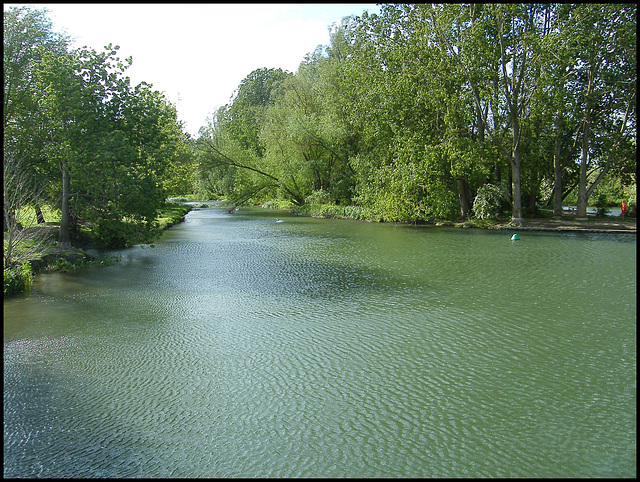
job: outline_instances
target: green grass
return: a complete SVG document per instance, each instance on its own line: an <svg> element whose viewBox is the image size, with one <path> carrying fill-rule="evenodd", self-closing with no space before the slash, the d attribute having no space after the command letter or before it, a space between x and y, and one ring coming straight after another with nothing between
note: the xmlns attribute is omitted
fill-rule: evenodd
<svg viewBox="0 0 640 482"><path fill-rule="evenodd" d="M23 227L33 227L37 225L36 209L30 205L19 210L18 215L18 220ZM45 205L42 208L42 213L46 224L55 224L60 222L61 217L61 213L60 209Z"/></svg>
<svg viewBox="0 0 640 482"><path fill-rule="evenodd" d="M156 218L155 223L159 232L184 220L184 216L191 210L191 208L182 204L174 203L168 203L160 209Z"/></svg>

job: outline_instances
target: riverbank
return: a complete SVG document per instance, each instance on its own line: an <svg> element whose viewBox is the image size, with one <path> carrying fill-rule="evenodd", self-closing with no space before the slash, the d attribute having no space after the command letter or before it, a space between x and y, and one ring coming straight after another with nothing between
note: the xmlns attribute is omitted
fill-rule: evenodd
<svg viewBox="0 0 640 482"><path fill-rule="evenodd" d="M530 231L572 231L601 232L627 234L636 234L636 219L630 220L620 221L597 218L594 215L594 219L581 220L561 218L562 219L545 219L545 218L526 220L522 226L499 225L495 229L502 229Z"/></svg>
<svg viewBox="0 0 640 482"><path fill-rule="evenodd" d="M563 231L598 232L636 234L636 219L627 217L624 221L618 216L599 216L589 213L586 219L578 219L574 213L569 212L559 217L554 217L549 213L543 213L539 216L531 218L525 218L524 222L518 225L512 224L510 217L482 220L474 219L463 221L446 221L418 222L418 224L464 228L491 229L526 231L544 231L559 232ZM366 211L361 208L352 206L308 205L300 207L271 205L264 205L263 207L278 209L285 209L298 215L322 218L352 219L370 221L376 221L369 218Z"/></svg>
<svg viewBox="0 0 640 482"><path fill-rule="evenodd" d="M476 221L470 221L458 223L451 223L452 226L467 228L471 227L489 229L494 229L514 231L538 231L561 232L565 231L572 232L595 232L625 234L636 234L637 224L635 218L628 218L623 221L619 218L613 217L601 217L593 215L588 215L587 219L578 219L573 214L564 215L560 218L548 217L526 218L522 224L518 225L512 224L510 219L499 219L483 222L480 224Z"/></svg>
<svg viewBox="0 0 640 482"><path fill-rule="evenodd" d="M101 266L114 263L113 257L98 259L87 251L98 248L86 232L81 233L80 237L72 243L76 246L64 247L57 246L56 240L58 239L60 229L58 225L46 224L32 227L27 229L38 233L38 238L47 240L48 245L25 261L28 265L30 273L26 273L24 267L4 270L4 295L9 296L23 292L29 289L35 275L47 271L72 271L88 265L93 265L97 264ZM154 235L158 236L165 230L174 225L184 221L185 216L193 207L181 204L169 204L158 213Z"/></svg>

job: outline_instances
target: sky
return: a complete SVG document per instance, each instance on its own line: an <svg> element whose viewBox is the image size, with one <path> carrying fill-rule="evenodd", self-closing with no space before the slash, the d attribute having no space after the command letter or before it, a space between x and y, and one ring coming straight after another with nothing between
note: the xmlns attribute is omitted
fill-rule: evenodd
<svg viewBox="0 0 640 482"><path fill-rule="evenodd" d="M118 55L122 60L132 55L133 63L126 72L134 86L143 81L153 84L155 90L163 91L170 102L176 105L179 118L183 123L186 131L195 136L200 128L219 107L229 103L234 90L249 73L260 68L278 68L295 73L307 53L313 52L318 45L329 45L329 27L349 15L361 15L363 11L379 13L380 9L374 4L33 4L4 4L4 8L21 5L48 9L54 31L66 34L73 39L72 48L86 46L100 51L110 43L120 46Z"/></svg>

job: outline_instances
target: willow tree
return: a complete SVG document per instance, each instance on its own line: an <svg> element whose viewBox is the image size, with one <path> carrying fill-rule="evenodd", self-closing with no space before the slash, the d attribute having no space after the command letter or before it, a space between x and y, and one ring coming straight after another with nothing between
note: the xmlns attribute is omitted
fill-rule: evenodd
<svg viewBox="0 0 640 482"><path fill-rule="evenodd" d="M231 104L219 109L215 119L206 130L202 130L196 144L196 148L202 178L206 177L210 171L217 171L224 175L225 181L226 197L232 204L237 205L261 201L268 197L277 197L279 191L286 198L297 204L304 204L304 190L297 184L296 177L297 173L283 168L282 163L266 155L266 146L261 133L269 119L267 114L275 102L282 83L291 75L279 69L268 69L264 68L255 70L245 77L234 94Z"/></svg>
<svg viewBox="0 0 640 482"><path fill-rule="evenodd" d="M260 136L265 146L265 160L274 166L278 166L279 177L293 180L303 198L313 194L317 202L351 204L353 180L352 170L349 164L349 156L354 148L354 138L348 124L344 109L348 104L341 70L349 49L343 26L333 26L330 45L326 48L320 47L301 63L296 74L287 78L281 83L274 103L266 112Z"/></svg>

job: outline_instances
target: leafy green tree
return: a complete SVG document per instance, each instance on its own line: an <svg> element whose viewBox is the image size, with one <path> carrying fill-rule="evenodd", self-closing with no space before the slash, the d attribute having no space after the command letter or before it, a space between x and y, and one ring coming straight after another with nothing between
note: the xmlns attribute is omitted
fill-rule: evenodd
<svg viewBox="0 0 640 482"><path fill-rule="evenodd" d="M483 124L474 124L473 93L451 58L440 49L429 11L422 6L400 5L384 5L380 16L364 16L356 31L357 46L354 50L350 77L359 100L355 105L353 123L362 135L362 148L352 162L358 174L358 201L366 205L380 205L379 217L387 219L383 212L390 209L390 219L427 219L439 217L453 218L457 210L464 217L469 216L472 192L482 184L488 173L490 153L484 144ZM399 189L406 182L406 189Z"/></svg>
<svg viewBox="0 0 640 482"><path fill-rule="evenodd" d="M226 194L229 201L235 205L255 202L268 196L275 196L279 193L297 204L304 204L304 195L291 173L287 171L282 176L282 169L265 156L265 147L261 139L261 134L267 110L274 104L278 87L289 75L280 69L258 69L247 76L241 83L230 106L219 109L215 119L208 128L202 131L197 143L198 157L201 170L210 171L214 169L221 170L226 177L227 190Z"/></svg>
<svg viewBox="0 0 640 482"><path fill-rule="evenodd" d="M510 144L507 148L501 141L498 131L505 125L501 122L497 123L485 117L483 123L495 146L500 148L510 161L511 173L512 222L522 222L521 181L522 136L524 125L528 122L539 85L538 81L541 65L540 45L548 30L548 25L545 21L546 12L543 6L530 4L483 5L473 17L473 22L458 23L460 9L469 9L469 6L445 5L432 9L432 19L442 47L456 60L475 94L482 92L490 99L489 103L495 105L493 112L504 111L510 132ZM477 112L486 112L480 101L480 95L475 95ZM468 45L461 47L455 42L465 40ZM459 34L461 29L468 30L469 36Z"/></svg>
<svg viewBox="0 0 640 482"><path fill-rule="evenodd" d="M35 84L34 70L40 60L43 50L59 54L66 52L67 39L52 30L52 25L46 14L46 10L36 10L29 7L12 7L4 11L3 40L3 70L4 74L3 111L3 125L5 141L18 142L18 131L24 122L29 120L30 116L36 108L36 100L33 96Z"/></svg>
<svg viewBox="0 0 640 482"><path fill-rule="evenodd" d="M324 52L319 49L301 63L297 73L281 83L275 102L266 113L261 138L266 148L265 161L278 169L281 179L288 175L294 181L301 198L306 198L314 192L323 192L334 204L350 204L353 182L349 156L353 148L353 138L350 133L348 123L342 111L344 91L340 81L340 71L345 48L339 48L338 43L343 42L339 27L332 34L333 47Z"/></svg>
<svg viewBox="0 0 640 482"><path fill-rule="evenodd" d="M586 217L587 200L611 169L623 170L631 164L635 164L635 136L636 78L637 74L636 59L636 5L622 5L610 4L604 5L580 4L573 10L572 21L568 27L578 32L573 36L577 61L578 92L582 107L580 175L578 188L577 217ZM595 164L599 174L592 183L588 185L588 169Z"/></svg>
<svg viewBox="0 0 640 482"><path fill-rule="evenodd" d="M224 119L226 127L243 148L253 150L261 158L264 153L264 147L260 142L260 132L265 110L274 103L274 89L289 75L281 69L272 69L262 68L255 70L245 77L238 87L231 103L224 114Z"/></svg>
<svg viewBox="0 0 640 482"><path fill-rule="evenodd" d="M308 56L294 75L262 68L250 74L240 85L231 104L224 107L196 142L201 183L236 203L260 201L279 196L300 205L307 200L361 205L377 219L410 221L471 216L472 200L486 183L508 188L513 223L523 222L523 206L534 215L544 186L553 185L554 213L561 214L563 198L577 186L583 203L606 175L614 175L628 185L635 184L635 6L614 5L514 4L383 4L380 14L348 18L331 30L330 46L320 46Z"/></svg>
<svg viewBox="0 0 640 482"><path fill-rule="evenodd" d="M38 196L31 196L40 222L44 221L40 208L43 202L54 203L56 192L47 185L47 181L55 174L45 157L38 119L38 92L36 88L36 71L41 61L43 52L50 52L58 56L66 52L68 39L52 30L52 25L44 9L38 10L27 7L11 7L4 11L3 64L4 77L3 108L3 144L5 150L10 150L13 156L33 179L34 183L42 186L46 189Z"/></svg>
<svg viewBox="0 0 640 482"><path fill-rule="evenodd" d="M71 186L71 170L79 155L81 144L83 125L90 111L82 109L83 103L89 103L86 97L89 92L84 89L82 78L75 73L77 59L71 54L59 55L45 51L37 72L38 91L40 95L38 113L42 130L42 135L45 139L44 149L47 159L58 166L60 171L62 191L59 246L70 247L70 235L71 215L70 208Z"/></svg>
<svg viewBox="0 0 640 482"><path fill-rule="evenodd" d="M58 164L62 177L62 216L59 244L69 246L71 237L72 213L88 222L97 240L106 245L115 247L128 244L134 236L143 236L152 230L152 221L165 196L161 184L166 166L174 155L182 135L174 107L167 102L164 96L144 82L133 88L123 73L132 60L121 61L117 55L118 47L109 46L101 54L91 49L82 49L66 55L44 55L38 73L40 93L40 112L44 133L47 138L46 149L48 159Z"/></svg>

